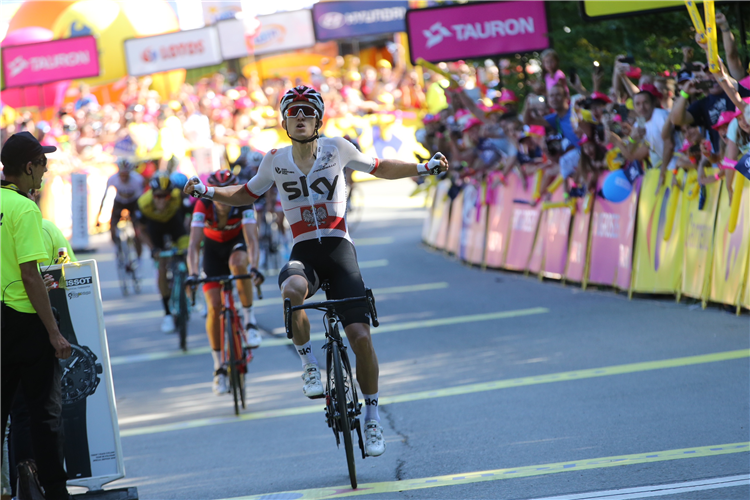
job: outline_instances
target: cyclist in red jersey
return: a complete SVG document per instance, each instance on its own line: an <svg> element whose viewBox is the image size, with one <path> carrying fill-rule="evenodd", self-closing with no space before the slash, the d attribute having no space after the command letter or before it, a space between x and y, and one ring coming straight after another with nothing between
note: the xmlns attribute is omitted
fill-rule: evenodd
<svg viewBox="0 0 750 500"><path fill-rule="evenodd" d="M202 199L197 201L193 214L188 251L188 265L189 275L186 285L194 281L199 273L199 258L201 242L204 246L203 269L207 277L235 274L246 274L249 266L251 274L255 274L254 283L249 280L238 280L238 288L247 336L247 347L256 348L260 346L261 340L253 309L253 284L260 285L265 277L256 269L258 258L258 245L257 226L253 206L234 207L221 203ZM228 392L227 376L226 371L221 362L221 334L220 325L221 297L221 285L217 283L205 283L203 288L208 308L206 328L213 355L214 369L213 391L218 395ZM222 170L212 174L207 181L209 185L220 187L236 184L236 177L228 170Z"/></svg>

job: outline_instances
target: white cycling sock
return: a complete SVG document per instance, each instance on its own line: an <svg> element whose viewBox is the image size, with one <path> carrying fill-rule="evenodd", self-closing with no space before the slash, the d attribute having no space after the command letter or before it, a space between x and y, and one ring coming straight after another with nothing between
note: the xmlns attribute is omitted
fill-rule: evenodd
<svg viewBox="0 0 750 500"><path fill-rule="evenodd" d="M365 414L364 418L365 422L371 420L375 420L380 423L380 419L378 411L378 393L370 395L364 393L363 395L365 402Z"/></svg>
<svg viewBox="0 0 750 500"><path fill-rule="evenodd" d="M212 356L214 365L214 369L215 371L219 369L220 368L222 364L221 359L221 351L219 350L212 350Z"/></svg>
<svg viewBox="0 0 750 500"><path fill-rule="evenodd" d="M250 305L249 307L243 307L242 312L243 310L243 314L245 325L250 324L257 325L257 323L254 312L254 306Z"/></svg>
<svg viewBox="0 0 750 500"><path fill-rule="evenodd" d="M300 346L295 344L295 347L301 359L303 368L308 364L318 364L317 360L315 356L312 351L312 346L310 340L305 344Z"/></svg>

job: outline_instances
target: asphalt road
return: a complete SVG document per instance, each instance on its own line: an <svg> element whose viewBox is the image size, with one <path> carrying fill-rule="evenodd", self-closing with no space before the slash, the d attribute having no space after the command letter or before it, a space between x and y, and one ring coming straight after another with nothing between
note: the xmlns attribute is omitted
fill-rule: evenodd
<svg viewBox="0 0 750 500"><path fill-rule="evenodd" d="M406 195L413 185L407 181L364 183L367 212L353 234L366 284L375 290L381 324L373 339L380 361L381 414L388 448L384 456L357 460L360 494L373 500L390 498L521 499L665 498L694 499L750 499L750 361L748 317L675 303L672 298L633 299L608 291L587 291L512 273L478 270L420 244L424 212ZM177 336L160 333L161 307L150 269L142 296L123 299L117 286L111 243L95 237L118 408L127 477L108 487L137 486L141 499L218 499L259 498L279 500L349 496L345 457L325 424L322 405L302 397L299 356L285 342L278 288L273 277L264 286L265 300L257 304L258 320L264 331L264 346L255 351L248 381L248 406L241 419L234 417L231 397L211 393L212 363L201 317L191 318L188 355L177 354ZM313 333L322 331L322 320L312 317Z"/></svg>

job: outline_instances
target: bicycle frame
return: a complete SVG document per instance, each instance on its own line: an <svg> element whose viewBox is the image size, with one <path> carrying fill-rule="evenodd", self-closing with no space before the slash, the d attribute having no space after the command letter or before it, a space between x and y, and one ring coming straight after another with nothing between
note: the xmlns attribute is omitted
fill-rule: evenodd
<svg viewBox="0 0 750 500"><path fill-rule="evenodd" d="M220 319L221 323L221 340L222 362L229 362L229 356L225 342L227 335L227 325L225 325L225 314L228 310L232 316L232 325L229 325L236 352L238 353L243 352L242 345L246 335L234 305L232 281L227 280L222 285L222 309ZM247 373L247 361L238 367L239 372L243 374Z"/></svg>

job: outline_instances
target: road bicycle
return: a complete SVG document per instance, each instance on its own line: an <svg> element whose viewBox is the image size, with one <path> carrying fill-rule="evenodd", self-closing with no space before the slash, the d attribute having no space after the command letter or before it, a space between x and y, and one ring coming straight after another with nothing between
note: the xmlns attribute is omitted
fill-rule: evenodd
<svg viewBox="0 0 750 500"><path fill-rule="evenodd" d="M292 312L306 309L314 309L324 312L324 321L326 342L323 347L326 352L326 365L325 412L327 423L336 437L337 448L340 446L340 433L343 437L349 475L352 488L357 489L356 468L353 445L352 432L356 431L363 460L366 456L360 422L361 406L347 353L347 348L340 334L341 319L337 310L341 305L367 304L373 327L379 326L373 292L368 287L364 296L354 298L330 300L293 306L288 298L284 300L284 318L287 337L292 339ZM321 285L328 299L329 283L325 280Z"/></svg>
<svg viewBox="0 0 750 500"><path fill-rule="evenodd" d="M188 275L188 271L185 258L187 250L173 248L165 251L159 252L159 258L165 258L170 260L167 266L167 278L171 292L169 302L170 309L175 323L175 329L179 335L179 346L183 351L187 351L187 327L190 316L191 308L188 302L185 281Z"/></svg>
<svg viewBox="0 0 750 500"><path fill-rule="evenodd" d="M230 390L233 394L235 414L239 416L241 407L246 409L245 394L245 378L248 363L253 359L252 350L246 347L246 333L241 320L234 306L233 281L255 278L255 274L245 274L241 275L230 275L202 278L195 281L195 285L203 283L216 282L220 283L222 287L221 296L222 307L220 324L221 332L221 349L222 369L226 370L226 374L230 383ZM193 305L195 296L193 292Z"/></svg>
<svg viewBox="0 0 750 500"><path fill-rule="evenodd" d="M129 288L132 288L133 294L139 294L141 290L140 283L140 279L138 275L138 265L139 261L137 252L135 228L131 219L128 211L124 210L117 224L119 236L119 242L116 248L117 270L121 290L124 296L129 296Z"/></svg>

